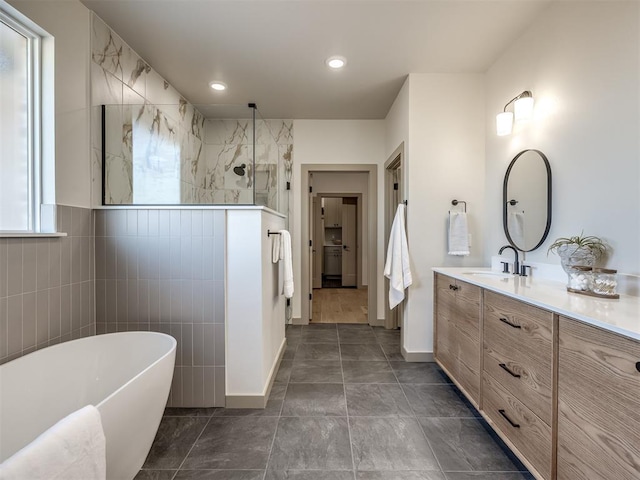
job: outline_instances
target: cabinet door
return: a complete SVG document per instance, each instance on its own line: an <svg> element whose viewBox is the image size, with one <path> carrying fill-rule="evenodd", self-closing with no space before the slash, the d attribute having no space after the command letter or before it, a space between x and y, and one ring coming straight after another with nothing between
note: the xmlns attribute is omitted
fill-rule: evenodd
<svg viewBox="0 0 640 480"><path fill-rule="evenodd" d="M436 330L435 339L435 357L449 373L452 377L457 375L457 363L456 354L458 349L456 335L456 328L453 322L455 303L455 294L451 286L455 286L455 281L448 277L436 273L435 278L435 308L434 313Z"/></svg>
<svg viewBox="0 0 640 480"><path fill-rule="evenodd" d="M640 342L564 317L560 317L559 330L558 395L558 480L636 480L640 478L640 362Z"/></svg>

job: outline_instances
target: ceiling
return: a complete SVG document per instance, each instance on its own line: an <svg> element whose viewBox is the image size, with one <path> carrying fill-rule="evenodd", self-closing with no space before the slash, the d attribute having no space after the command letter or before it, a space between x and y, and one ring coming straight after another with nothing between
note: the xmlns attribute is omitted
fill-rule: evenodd
<svg viewBox="0 0 640 480"><path fill-rule="evenodd" d="M94 11L161 75L194 104L255 102L264 118L363 119L380 119L385 117L408 73L441 73L484 72L552 0L445 0L441 1L427 0L171 0L81 0ZM324 60L332 55L347 57L347 65L342 71L329 71ZM229 89L221 93L212 91L208 85L213 79L225 82Z"/></svg>

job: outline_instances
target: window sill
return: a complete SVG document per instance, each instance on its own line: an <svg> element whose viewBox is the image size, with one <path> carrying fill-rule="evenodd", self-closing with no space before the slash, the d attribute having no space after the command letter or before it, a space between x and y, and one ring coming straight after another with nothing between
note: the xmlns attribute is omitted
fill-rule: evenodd
<svg viewBox="0 0 640 480"><path fill-rule="evenodd" d="M48 238L67 237L67 233L57 232L44 233L38 232L0 232L0 238Z"/></svg>

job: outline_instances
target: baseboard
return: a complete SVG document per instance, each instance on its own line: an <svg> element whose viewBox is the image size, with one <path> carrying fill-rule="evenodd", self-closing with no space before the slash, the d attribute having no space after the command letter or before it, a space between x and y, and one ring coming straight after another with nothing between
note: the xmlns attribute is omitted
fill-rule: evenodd
<svg viewBox="0 0 640 480"><path fill-rule="evenodd" d="M303 322L301 318L292 318L292 324L295 325L305 325L308 323Z"/></svg>
<svg viewBox="0 0 640 480"><path fill-rule="evenodd" d="M226 395L225 401L226 408L251 409L264 409L269 399L270 393L286 348L286 338L284 338L273 366L269 374L269 379L263 394L255 395Z"/></svg>
<svg viewBox="0 0 640 480"><path fill-rule="evenodd" d="M416 363L421 362L434 362L433 352L409 351L408 352L404 346L402 346L402 355L406 362Z"/></svg>
<svg viewBox="0 0 640 480"><path fill-rule="evenodd" d="M379 326L384 326L385 322L385 321L384 317L383 319L377 319L371 320L369 321L369 325L376 327Z"/></svg>

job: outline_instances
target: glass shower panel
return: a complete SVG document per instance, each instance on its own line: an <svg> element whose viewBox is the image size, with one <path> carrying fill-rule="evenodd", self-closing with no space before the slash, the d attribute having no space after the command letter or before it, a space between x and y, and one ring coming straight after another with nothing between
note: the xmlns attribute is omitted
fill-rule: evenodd
<svg viewBox="0 0 640 480"><path fill-rule="evenodd" d="M244 105L192 105L185 102L177 105L107 105L102 107L103 143L103 203L107 205L196 205L255 204L254 191L254 109Z"/></svg>

